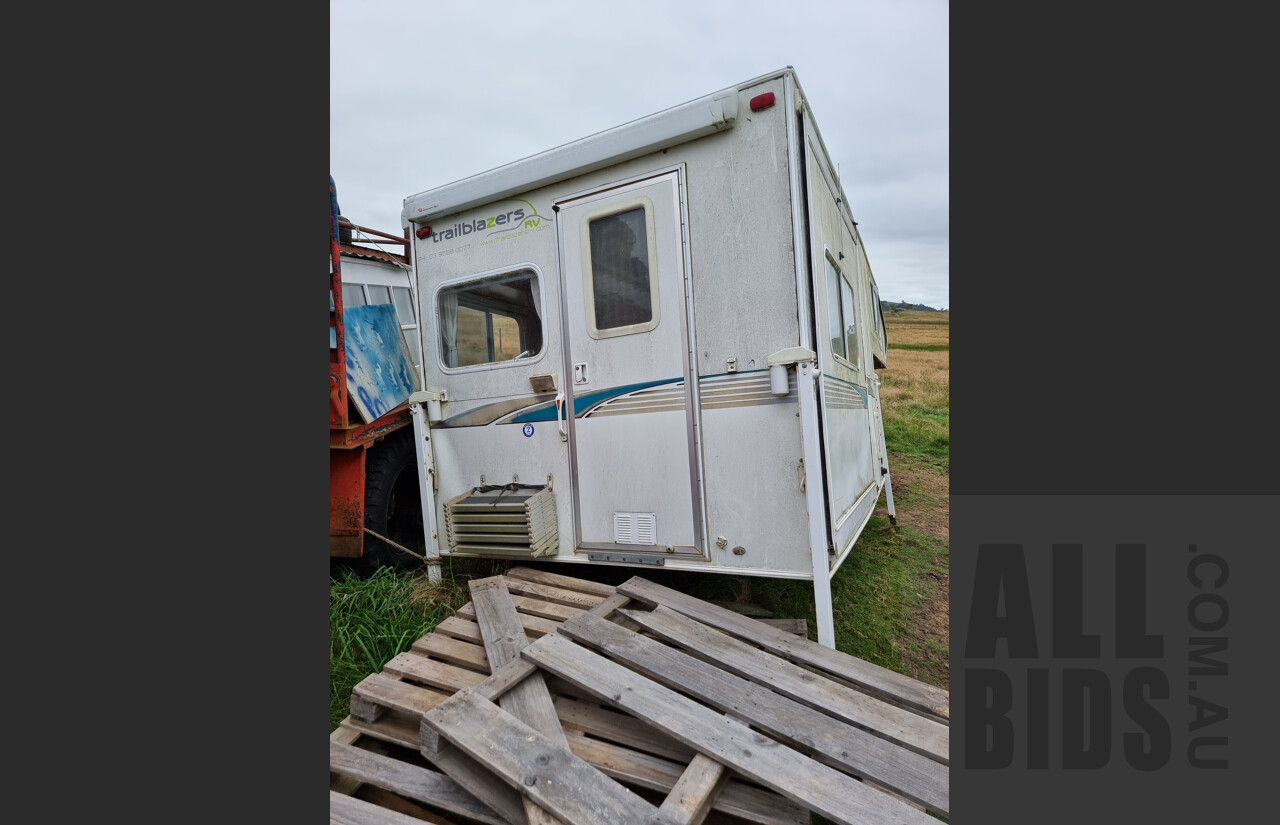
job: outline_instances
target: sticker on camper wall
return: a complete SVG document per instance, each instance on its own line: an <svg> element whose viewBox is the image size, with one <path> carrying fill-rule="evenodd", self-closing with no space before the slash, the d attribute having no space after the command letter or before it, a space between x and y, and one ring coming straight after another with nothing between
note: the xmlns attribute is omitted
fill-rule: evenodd
<svg viewBox="0 0 1280 825"><path fill-rule="evenodd" d="M530 423L525 423L522 429L523 435L526 437L531 437L534 433L534 426Z"/></svg>
<svg viewBox="0 0 1280 825"><path fill-rule="evenodd" d="M481 246L551 228L551 221L540 214L531 202L521 199L506 200L500 211L487 211L474 218L460 219L447 226L434 226L430 236L432 249L441 251L427 255L434 258L438 254L443 254L444 247L466 248L453 242L462 238L473 240L483 239Z"/></svg>

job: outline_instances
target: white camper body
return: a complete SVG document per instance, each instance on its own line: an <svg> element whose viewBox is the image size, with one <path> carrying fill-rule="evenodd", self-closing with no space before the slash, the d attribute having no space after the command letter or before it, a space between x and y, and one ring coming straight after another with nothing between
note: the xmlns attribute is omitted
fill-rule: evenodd
<svg viewBox="0 0 1280 825"><path fill-rule="evenodd" d="M882 492L894 516L875 369L884 366L887 345L875 282L846 198L791 67L519 161L406 198L402 223L415 234L413 259L422 315L423 390L411 399L419 452L428 553L670 568L814 580L819 642L834 647L829 581L866 524Z"/></svg>

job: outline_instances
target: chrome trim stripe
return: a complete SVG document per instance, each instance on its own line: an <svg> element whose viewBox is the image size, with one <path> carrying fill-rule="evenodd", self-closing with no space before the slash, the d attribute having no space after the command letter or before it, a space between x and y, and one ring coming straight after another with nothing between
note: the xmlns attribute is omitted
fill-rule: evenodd
<svg viewBox="0 0 1280 825"><path fill-rule="evenodd" d="M788 374L788 396L778 397L771 393L768 371L753 371L749 373L709 377L701 379L702 410L721 408L773 404L794 404L796 386L794 373Z"/></svg>
<svg viewBox="0 0 1280 825"><path fill-rule="evenodd" d="M686 410L685 381L677 379L657 386L624 392L609 398L609 393L625 389L620 387L597 391L575 399L575 407L584 402L585 412L577 412L575 418L596 416ZM788 376L789 396L777 397L772 394L767 372L757 371L747 374L714 376L699 379L699 394L703 410L737 407L795 403L796 379L793 373ZM432 427L441 429L506 424L539 423L555 420L554 394L539 394L481 405L454 415ZM834 408L865 408L865 402L854 387L842 384L827 384Z"/></svg>
<svg viewBox="0 0 1280 825"><path fill-rule="evenodd" d="M865 391L858 387L839 380L824 376L823 384L826 409L868 409L868 401Z"/></svg>

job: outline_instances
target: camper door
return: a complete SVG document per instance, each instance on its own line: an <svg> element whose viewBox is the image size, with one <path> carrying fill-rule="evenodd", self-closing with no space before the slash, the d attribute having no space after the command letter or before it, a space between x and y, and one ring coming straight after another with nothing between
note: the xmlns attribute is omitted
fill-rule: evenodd
<svg viewBox="0 0 1280 825"><path fill-rule="evenodd" d="M860 264L862 256L850 228L840 214L838 193L825 168L816 159L816 148L810 143L808 175L811 222L812 282L818 333L817 349L821 371L819 389L830 539L840 562L855 540L876 502L878 494L874 439L868 383L868 367L871 361L864 335L871 320L865 316L864 278Z"/></svg>
<svg viewBox="0 0 1280 825"><path fill-rule="evenodd" d="M690 342L680 201L679 170L557 203L564 317L567 427L572 470L576 545L601 560L623 560L615 556L651 553L704 554L695 417L695 387L689 363Z"/></svg>

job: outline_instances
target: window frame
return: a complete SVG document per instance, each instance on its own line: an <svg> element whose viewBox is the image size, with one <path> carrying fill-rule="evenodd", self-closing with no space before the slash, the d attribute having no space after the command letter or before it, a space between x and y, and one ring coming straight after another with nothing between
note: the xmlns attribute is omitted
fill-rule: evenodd
<svg viewBox="0 0 1280 825"><path fill-rule="evenodd" d="M549 349L549 336L543 271L530 261L515 265L454 278L438 284L432 295L432 318L435 323L434 348L436 366L446 374L459 374L533 365L544 359ZM537 352L525 358L517 358L501 361L491 361L465 366L452 367L445 365L440 322L440 295L448 290L462 291L466 286L504 278L518 276L522 274L530 275L533 286L534 320L540 327L541 346ZM486 347L492 347L492 326L489 318L494 312L460 303L460 308L465 307L485 314ZM498 314L502 317L510 317L519 322L518 317Z"/></svg>
<svg viewBox="0 0 1280 825"><path fill-rule="evenodd" d="M850 369L861 379L862 369L861 364L850 359L848 353L848 326L845 322L844 311L847 296L854 315L854 337L857 350L856 354L861 361L862 349L860 326L857 322L857 310L859 302L859 293L829 249L824 256L826 266L824 270L824 290L827 295L827 328L825 336L833 358L837 363ZM831 320L833 311L839 316L840 320L842 353L831 346ZM830 272L836 273L838 305L833 308L827 279Z"/></svg>

